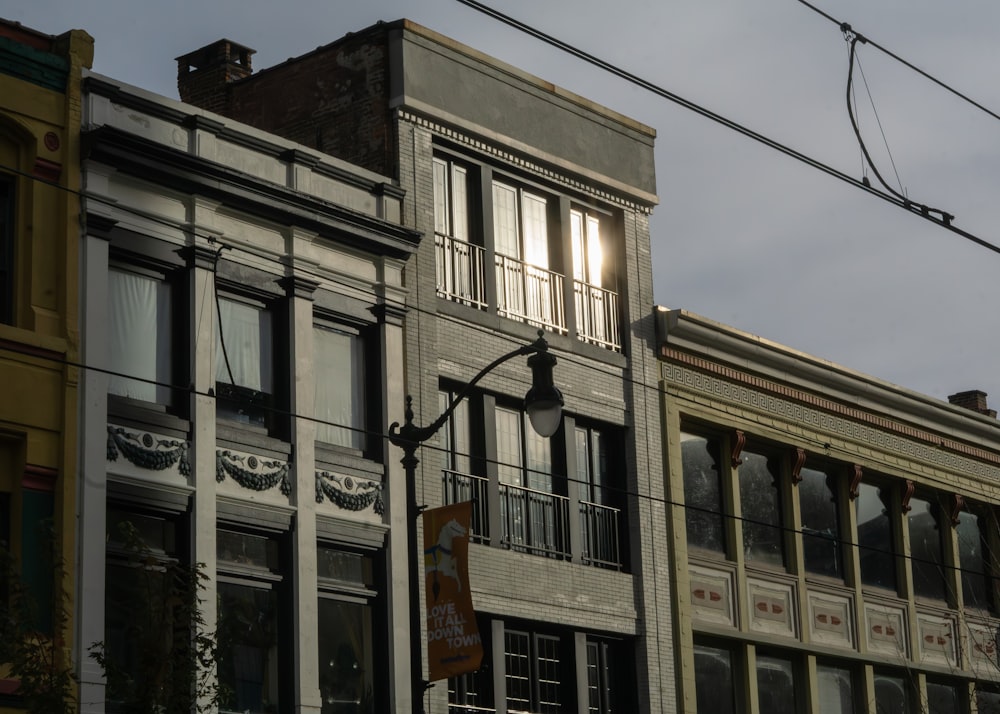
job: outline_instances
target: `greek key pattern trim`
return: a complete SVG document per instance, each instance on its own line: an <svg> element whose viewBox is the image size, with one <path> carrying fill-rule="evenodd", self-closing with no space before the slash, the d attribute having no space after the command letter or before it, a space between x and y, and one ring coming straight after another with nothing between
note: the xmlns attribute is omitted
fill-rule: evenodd
<svg viewBox="0 0 1000 714"><path fill-rule="evenodd" d="M730 381L669 362L662 363L661 377L668 382L795 423L806 425L822 432L833 434L956 472L1000 482L1000 469L949 451L974 452L978 454L980 450L883 418L756 377L678 353L668 355L672 359L683 359L704 368L725 372ZM733 381L745 381L773 392L822 406L823 411L739 384ZM906 438L889 430L903 433L914 438ZM921 439L929 443L920 443L912 439ZM866 421L877 426L860 423Z"/></svg>
<svg viewBox="0 0 1000 714"><path fill-rule="evenodd" d="M291 486L288 476L288 464L277 461L264 461L253 455L247 456L234 453L228 450L216 450L216 481L220 483L228 477L244 488L258 492L267 491L279 485L282 495L288 496L291 492Z"/></svg>
<svg viewBox="0 0 1000 714"><path fill-rule="evenodd" d="M591 185L570 178L480 140L474 139L462 133L406 111L400 110L400 118L475 150L489 155L499 161L515 165L527 171L568 188L588 194L609 202L646 214L651 214L651 208L641 206L610 193L596 189Z"/></svg>
<svg viewBox="0 0 1000 714"><path fill-rule="evenodd" d="M341 509L356 512L372 507L375 514L384 515L384 503L382 497L382 484L374 481L359 480L350 476L342 476L324 471L316 471L316 503L323 503L324 497Z"/></svg>
<svg viewBox="0 0 1000 714"><path fill-rule="evenodd" d="M166 470L176 464L181 475L188 476L191 470L188 455L189 445L187 441L159 438L148 432L138 433L126 431L125 428L107 425L107 461L117 461L119 453L130 463L144 469L156 471Z"/></svg>

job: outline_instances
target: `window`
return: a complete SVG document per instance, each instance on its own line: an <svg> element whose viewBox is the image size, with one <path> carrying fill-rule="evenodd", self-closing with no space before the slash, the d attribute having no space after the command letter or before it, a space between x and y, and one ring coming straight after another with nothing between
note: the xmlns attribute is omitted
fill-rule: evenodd
<svg viewBox="0 0 1000 714"><path fill-rule="evenodd" d="M525 320L530 323L565 331L561 275L550 271L550 254L548 240L548 203L544 196L498 182L493 182L494 242L496 267L498 310L501 315Z"/></svg>
<svg viewBox="0 0 1000 714"><path fill-rule="evenodd" d="M861 570L862 584L896 590L896 563L897 543L891 515L893 510L891 502L893 489L864 483L858 485L858 496L855 501L857 517L857 537Z"/></svg>
<svg viewBox="0 0 1000 714"><path fill-rule="evenodd" d="M802 480L797 487L801 511L803 539L803 550L805 569L811 573L841 578L843 573L840 536L840 517L838 483L836 475L830 470L803 468L800 474Z"/></svg>
<svg viewBox="0 0 1000 714"><path fill-rule="evenodd" d="M217 412L220 417L250 425L267 426L270 422L274 381L273 336L272 314L262 306L234 299L219 297L218 309L222 330L216 330L216 378L218 395Z"/></svg>
<svg viewBox="0 0 1000 714"><path fill-rule="evenodd" d="M613 438L602 429L578 425L574 429L575 444L576 480L580 493L581 526L584 538L584 561L617 568L621 564L619 550L619 521L620 509L614 506L618 494L610 489L611 476L610 467Z"/></svg>
<svg viewBox="0 0 1000 714"><path fill-rule="evenodd" d="M493 688L493 668L490 662L492 650L490 639L492 632L492 626L488 620L479 620L478 628L482 638L484 655L483 664L478 671L448 678L448 714L479 714L492 709L494 705Z"/></svg>
<svg viewBox="0 0 1000 714"><path fill-rule="evenodd" d="M481 246L474 244L472 235L472 197L471 174L469 168L444 158L435 157L433 164L437 289L439 295L481 308L486 306L484 278L484 253Z"/></svg>
<svg viewBox="0 0 1000 714"><path fill-rule="evenodd" d="M817 666L817 688L819 708L819 714L851 714L855 711L852 673L850 669L820 662Z"/></svg>
<svg viewBox="0 0 1000 714"><path fill-rule="evenodd" d="M720 444L718 439L682 432L680 436L681 444L687 536L689 547L725 554L725 534L720 466Z"/></svg>
<svg viewBox="0 0 1000 714"><path fill-rule="evenodd" d="M996 686L977 684L976 693L975 698L979 714L1000 714L1000 690Z"/></svg>
<svg viewBox="0 0 1000 714"><path fill-rule="evenodd" d="M457 400L457 393L443 390L439 394L439 410L442 414L454 403L455 408L439 431L443 450L443 478L444 502L448 504L472 501L471 537L475 542L487 542L489 535L489 518L488 479L480 474L473 474L470 411L470 399Z"/></svg>
<svg viewBox="0 0 1000 714"><path fill-rule="evenodd" d="M587 712L595 714L611 714L611 712L633 712L636 708L632 693L636 690L634 680L629 680L627 673L627 664L633 659L624 650L627 643L619 641L610 641L588 637L586 643L586 672Z"/></svg>
<svg viewBox="0 0 1000 714"><path fill-rule="evenodd" d="M372 588L372 562L370 557L321 545L317 550L319 584L318 623L319 643L318 662L323 714L374 714L377 695L373 651L373 617L371 600L377 595Z"/></svg>
<svg viewBox="0 0 1000 714"><path fill-rule="evenodd" d="M743 451L743 464L738 468L740 498L743 522L743 542L745 557L749 563L777 566L783 566L784 554L782 523L780 461L775 457L751 451Z"/></svg>
<svg viewBox="0 0 1000 714"><path fill-rule="evenodd" d="M173 400L170 385L177 382L173 367L173 286L160 275L112 267L109 271L108 278L110 350L112 373L109 377L109 394L161 405L169 405Z"/></svg>
<svg viewBox="0 0 1000 714"><path fill-rule="evenodd" d="M602 243L601 219L595 212L572 209L570 215L575 303L577 329L580 339L614 349L620 349L617 294L612 289L614 285L606 285L607 262Z"/></svg>
<svg viewBox="0 0 1000 714"><path fill-rule="evenodd" d="M14 246L16 237L15 210L15 184L13 178L6 176L0 176L0 323L7 324L13 324L14 318L14 261L15 257Z"/></svg>
<svg viewBox="0 0 1000 714"><path fill-rule="evenodd" d="M914 595L937 599L944 599L946 595L946 583L944 571L942 567L943 561L942 533L940 528L941 508L936 499L912 497L910 503L912 509L907 516L910 544L910 561L912 570Z"/></svg>
<svg viewBox="0 0 1000 714"><path fill-rule="evenodd" d="M563 702L562 684L563 680L562 664L560 657L561 643L559 637L511 630L505 630L505 666L506 696L508 710L535 712L539 714L547 714L561 711Z"/></svg>
<svg viewBox="0 0 1000 714"><path fill-rule="evenodd" d="M697 710L701 712L711 712L715 714L736 714L734 681L734 671L732 653L728 648L718 647L696 642L694 646L694 660Z"/></svg>
<svg viewBox="0 0 1000 714"><path fill-rule="evenodd" d="M262 714L278 711L281 688L279 643L280 631L278 588L281 582L277 541L264 537L219 529L217 536L219 578L218 587L218 677L222 692L220 711Z"/></svg>
<svg viewBox="0 0 1000 714"><path fill-rule="evenodd" d="M316 440L330 444L360 450L365 449L367 421L364 394L366 385L364 343L360 335L345 330L316 326L314 330L314 356Z"/></svg>
<svg viewBox="0 0 1000 714"><path fill-rule="evenodd" d="M928 679L926 684L927 700L926 710L935 714L964 714L965 710L964 701L966 697L956 684ZM986 713L992 711L988 708L984 711L981 707L980 712Z"/></svg>
<svg viewBox="0 0 1000 714"><path fill-rule="evenodd" d="M757 653L756 659L759 711L771 714L793 714L797 711L796 700L796 690L793 661L785 658Z"/></svg>
<svg viewBox="0 0 1000 714"><path fill-rule="evenodd" d="M997 528L995 515L991 509L970 508L961 512L955 534L958 545L963 597L963 603L966 608L985 610L992 606L994 593L992 572L994 563L989 541L991 530L994 534Z"/></svg>
<svg viewBox="0 0 1000 714"><path fill-rule="evenodd" d="M913 693L906 677L877 670L874 674L875 703L878 714L909 714L913 711L912 707Z"/></svg>
<svg viewBox="0 0 1000 714"><path fill-rule="evenodd" d="M553 494L553 462L550 440L540 436L531 428L526 413L498 406L495 410L497 455L504 543L514 548L547 555L562 556L569 553L567 526L568 522L568 500L565 496Z"/></svg>

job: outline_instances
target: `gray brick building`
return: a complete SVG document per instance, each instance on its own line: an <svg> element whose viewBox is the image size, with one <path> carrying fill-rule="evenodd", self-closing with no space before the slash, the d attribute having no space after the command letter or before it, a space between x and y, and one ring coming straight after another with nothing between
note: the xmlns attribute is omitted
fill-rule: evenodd
<svg viewBox="0 0 1000 714"><path fill-rule="evenodd" d="M648 217L656 202L652 129L406 20L376 25L274 67L253 73L250 49L223 40L178 58L180 98L396 179L403 192L401 223L425 236L404 269L406 381L419 425L432 422L483 367L543 332L558 360L554 377L566 400L561 429L550 441L535 436L522 413L521 399L530 385L530 374L522 359L507 362L478 383L439 434L419 451L417 502L431 506L472 498L475 504L470 560L472 593L487 654L481 671L430 687L422 705L429 712L606 711L670 712L674 710L670 590L661 452L646 445L660 439ZM401 565L418 555L412 542L407 550L389 549L386 556ZM397 692L397 711L410 710L404 692Z"/></svg>

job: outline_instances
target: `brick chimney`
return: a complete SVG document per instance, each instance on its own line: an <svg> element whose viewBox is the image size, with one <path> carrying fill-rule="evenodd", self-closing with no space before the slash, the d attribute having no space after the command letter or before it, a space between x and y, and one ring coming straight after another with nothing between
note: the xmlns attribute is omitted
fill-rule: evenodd
<svg viewBox="0 0 1000 714"><path fill-rule="evenodd" d="M997 411L987 407L987 393L977 390L970 390L961 392L948 396L948 401L953 405L959 406L993 418L997 417Z"/></svg>
<svg viewBox="0 0 1000 714"><path fill-rule="evenodd" d="M251 59L254 50L225 39L221 39L200 49L176 58L178 65L178 88L180 100L210 111L221 112L226 104L228 84L250 76L252 72Z"/></svg>

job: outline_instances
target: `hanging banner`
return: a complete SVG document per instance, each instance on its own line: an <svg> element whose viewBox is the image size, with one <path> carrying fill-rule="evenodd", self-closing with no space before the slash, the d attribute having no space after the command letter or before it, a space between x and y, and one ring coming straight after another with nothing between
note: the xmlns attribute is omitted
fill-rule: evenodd
<svg viewBox="0 0 1000 714"><path fill-rule="evenodd" d="M474 614L468 580L468 550L472 508L472 502L464 502L429 510L423 513L425 584L429 682L480 669L483 653L482 644Z"/></svg>

